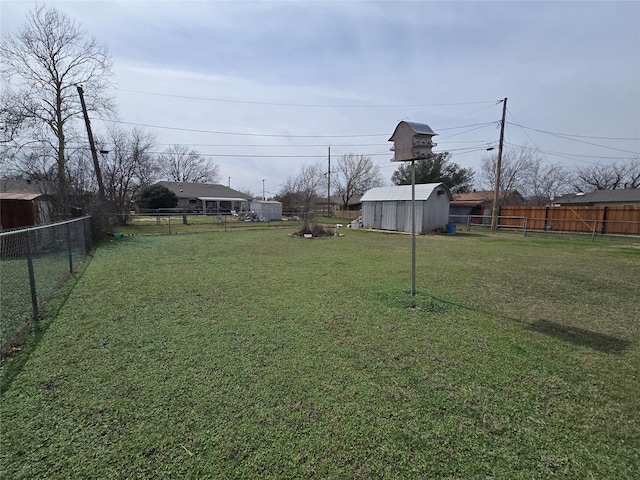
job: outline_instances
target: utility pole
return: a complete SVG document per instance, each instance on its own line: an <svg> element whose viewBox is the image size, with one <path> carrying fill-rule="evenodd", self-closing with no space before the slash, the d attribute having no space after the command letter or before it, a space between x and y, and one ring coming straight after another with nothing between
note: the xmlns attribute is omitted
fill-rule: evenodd
<svg viewBox="0 0 640 480"><path fill-rule="evenodd" d="M265 179L262 179L263 189L263 201L267 200L266 199L265 192Z"/></svg>
<svg viewBox="0 0 640 480"><path fill-rule="evenodd" d="M497 230L498 218L498 204L500 187L502 155L503 150L504 132L507 103L507 98L505 97L502 101L503 105L501 125L500 134L498 154L496 165L495 181L492 210L491 230L494 234Z"/></svg>
<svg viewBox="0 0 640 480"><path fill-rule="evenodd" d="M331 186L330 188L331 176L331 155L330 146L328 146L328 164L327 177L328 181L327 190L327 216L330 217L330 192Z"/></svg>
<svg viewBox="0 0 640 480"><path fill-rule="evenodd" d="M104 186L99 163L92 133L89 119L83 94L83 90L80 85L76 85L79 95L83 112L91 151L94 165L99 192L99 198L102 202L106 200Z"/></svg>

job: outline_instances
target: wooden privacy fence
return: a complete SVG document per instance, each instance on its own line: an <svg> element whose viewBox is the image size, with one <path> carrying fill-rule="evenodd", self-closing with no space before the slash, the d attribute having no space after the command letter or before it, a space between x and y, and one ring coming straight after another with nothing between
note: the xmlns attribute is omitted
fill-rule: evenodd
<svg viewBox="0 0 640 480"><path fill-rule="evenodd" d="M629 235L640 235L640 206L502 206L500 210L500 228L525 228L529 230L560 231L565 232ZM527 224L523 226L523 219L526 219Z"/></svg>

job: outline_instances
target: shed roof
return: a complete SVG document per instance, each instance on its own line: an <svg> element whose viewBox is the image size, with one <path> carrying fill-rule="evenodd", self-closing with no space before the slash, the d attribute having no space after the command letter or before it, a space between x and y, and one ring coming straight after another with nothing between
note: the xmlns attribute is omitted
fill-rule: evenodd
<svg viewBox="0 0 640 480"><path fill-rule="evenodd" d="M20 200L29 201L33 200L42 196L42 193L22 193L4 192L0 192L0 200Z"/></svg>
<svg viewBox="0 0 640 480"><path fill-rule="evenodd" d="M411 185L402 185L400 186L372 188L365 193L362 198L362 202L373 201L404 201L411 200ZM451 201L452 196L447 186L442 183L431 183L427 184L415 184L415 199L425 201L437 190L442 189L448 196Z"/></svg>
<svg viewBox="0 0 640 480"><path fill-rule="evenodd" d="M55 186L52 182L26 179L18 179L2 178L0 181L0 192L22 193L45 194L45 192L54 190Z"/></svg>

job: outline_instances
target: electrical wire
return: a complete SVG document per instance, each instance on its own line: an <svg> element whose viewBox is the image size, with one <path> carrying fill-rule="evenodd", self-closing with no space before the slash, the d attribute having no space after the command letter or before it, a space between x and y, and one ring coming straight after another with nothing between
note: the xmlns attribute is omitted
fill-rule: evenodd
<svg viewBox="0 0 640 480"><path fill-rule="evenodd" d="M552 132L516 124L515 125L525 129L536 131L542 133L559 136L586 138L598 139L607 140L635 141L640 140L640 137L603 137L587 135L567 134L566 133Z"/></svg>
<svg viewBox="0 0 640 480"><path fill-rule="evenodd" d="M348 138L369 137L388 136L388 133L370 134L333 135L303 135L281 134L250 133L242 132L230 132L207 130L182 128L180 127L172 127L148 124L111 120L100 118L100 120L126 125L137 126L148 128L153 128L200 133L241 136L280 138Z"/></svg>
<svg viewBox="0 0 640 480"><path fill-rule="evenodd" d="M626 153L630 153L636 155L640 155L640 152L639 152L612 147L595 143L577 139L561 134L545 131L540 130L514 123L513 125L521 128L535 131L559 138L598 147L622 152ZM585 136L580 136L580 138L590 138ZM633 140L629 138L625 140Z"/></svg>
<svg viewBox="0 0 640 480"><path fill-rule="evenodd" d="M115 88L115 90L124 92L164 97L204 101L221 102L228 103L258 105L314 108L412 108L421 107L419 108L442 106L448 106L469 105L491 103L492 105L494 101L483 101L467 102L445 103L423 104L407 104L385 105L354 105L344 104L340 105L322 104L308 104L268 102L228 99L224 99L207 97L202 97L168 94L134 90Z"/></svg>

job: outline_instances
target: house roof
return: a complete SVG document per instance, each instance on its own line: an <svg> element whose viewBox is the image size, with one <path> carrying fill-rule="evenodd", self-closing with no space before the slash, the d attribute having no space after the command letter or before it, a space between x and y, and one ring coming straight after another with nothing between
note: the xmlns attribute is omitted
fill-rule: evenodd
<svg viewBox="0 0 640 480"><path fill-rule="evenodd" d="M202 200L251 200L253 197L220 184L207 184L197 183L177 182L161 181L157 183L166 187L173 192L180 198L198 198Z"/></svg>
<svg viewBox="0 0 640 480"><path fill-rule="evenodd" d="M453 201L450 203L454 206L473 206L493 201L494 191L475 191L473 192L453 194ZM522 198L521 194L516 189L512 189L505 192L501 192L501 196L509 198L516 196Z"/></svg>
<svg viewBox="0 0 640 480"><path fill-rule="evenodd" d="M453 199L452 204L457 205L471 205L480 204L486 201L491 201L493 198L493 191L473 191L475 192L461 193L457 193L453 195Z"/></svg>
<svg viewBox="0 0 640 480"><path fill-rule="evenodd" d="M356 205L360 204L362 200L361 200L363 195L356 194L351 197L346 205ZM330 198L330 203L337 205L342 205L343 201L341 197L333 194ZM326 205L327 201L327 197L317 197L314 203L322 205L322 204Z"/></svg>
<svg viewBox="0 0 640 480"><path fill-rule="evenodd" d="M555 199L553 203L560 204L578 204L582 205L586 204L609 203L640 203L640 189L634 189L598 190L586 193L568 194L564 195Z"/></svg>
<svg viewBox="0 0 640 480"><path fill-rule="evenodd" d="M402 201L411 200L412 196L411 191L411 185L400 185L402 186L384 187L379 187L368 190L362 197L362 202L373 201ZM452 196L447 186L442 183L430 183L428 184L415 184L415 199L424 201L430 198L434 191L439 190L443 190L451 201Z"/></svg>
<svg viewBox="0 0 640 480"><path fill-rule="evenodd" d="M23 179L12 179L2 178L0 181L0 192L7 193L19 193L38 194L38 196L43 194L47 191L53 189L51 182L47 182Z"/></svg>

